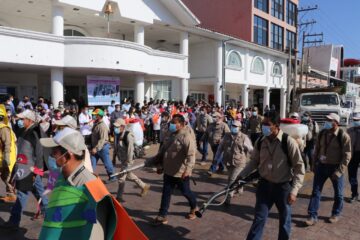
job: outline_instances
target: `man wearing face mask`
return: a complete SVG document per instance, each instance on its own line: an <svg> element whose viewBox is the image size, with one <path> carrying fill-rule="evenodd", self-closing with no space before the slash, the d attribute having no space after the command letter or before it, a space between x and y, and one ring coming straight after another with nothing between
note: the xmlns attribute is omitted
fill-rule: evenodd
<svg viewBox="0 0 360 240"><path fill-rule="evenodd" d="M321 132L319 134L316 144L314 154L314 174L312 195L309 203L308 210L309 217L306 222L309 227L317 223L318 219L318 211L320 204L321 193L325 182L329 177L331 181L334 189L334 202L331 215L329 219L329 223L336 223L339 219L343 206L344 176L347 166L351 158L351 141L349 135L344 130L339 127L340 117L336 113L331 113L326 117L326 121Z"/></svg>
<svg viewBox="0 0 360 240"><path fill-rule="evenodd" d="M352 146L351 151L352 149L352 156L348 166L348 176L352 194L349 200L350 204L359 200L358 185L357 174L360 163L360 113L355 113L353 117L353 120L352 127L348 129L348 133L350 137Z"/></svg>
<svg viewBox="0 0 360 240"><path fill-rule="evenodd" d="M263 117L262 116L258 114L258 108L256 107L254 107L252 111L251 116L249 119L248 124L248 129L250 132L250 138L252 142L253 145L257 139L261 136L261 123L263 119Z"/></svg>
<svg viewBox="0 0 360 240"><path fill-rule="evenodd" d="M216 153L215 159L221 158L222 153L223 155L223 162L228 170L228 186L230 186L237 178L239 174L244 168L247 162L247 160L250 156L253 150L253 147L251 141L248 136L244 134L240 131L241 127L241 122L236 120L232 122L231 129L231 133L226 133L220 144ZM227 204L230 204L230 201L234 194L232 191L226 201ZM239 191L242 192L242 187Z"/></svg>
<svg viewBox="0 0 360 240"><path fill-rule="evenodd" d="M164 177L161 204L158 216L154 220L154 225L160 225L168 223L167 215L172 193L176 186L182 193L184 197L188 200L190 207L190 212L187 216L188 219L192 220L196 218L195 212L197 209L196 197L190 189L190 177L195 164L195 155L196 151L195 140L189 131L185 126L185 118L179 114L175 114L170 122L169 131L170 133L156 156L147 160L145 164L149 167L154 165L158 167L158 173L164 173Z"/></svg>
<svg viewBox="0 0 360 240"><path fill-rule="evenodd" d="M147 239L134 223L129 217L126 212L108 191L100 179L91 173L84 165L84 158L87 147L81 134L73 129L69 128L64 128L53 138L43 138L40 140L42 145L52 150L51 154L55 160L57 169L60 173L49 200L49 207L47 208L39 239L74 239L74 237L80 239L118 239L145 240Z"/></svg>
<svg viewBox="0 0 360 240"><path fill-rule="evenodd" d="M78 117L80 128L80 132L84 138L85 142L86 145L89 146L91 145L91 138L92 130L91 132L92 126L92 118L89 113L89 110L87 106L84 106L80 114L79 115L79 119Z"/></svg>
<svg viewBox="0 0 360 240"><path fill-rule="evenodd" d="M200 109L200 113L197 115L196 120L196 129L195 127L196 133L196 137L197 149L199 150L202 155L201 164L203 165L205 164L208 152L208 139L204 137L205 131L206 133L207 128L212 122L213 121L211 117L207 112L207 108L203 105ZM201 139L202 141L202 148L201 145Z"/></svg>
<svg viewBox="0 0 360 240"><path fill-rule="evenodd" d="M302 117L301 123L308 126L308 133L306 136L306 145L304 149L304 156L305 154L304 160L306 172L312 169L313 159L312 157L315 146L316 141L319 131L319 127L316 121L314 121L311 117L311 113L309 112L305 112Z"/></svg>
<svg viewBox="0 0 360 240"><path fill-rule="evenodd" d="M11 215L9 221L5 223L0 227L10 229L16 229L19 227L22 212L26 207L29 195L32 192L37 200L42 199L40 204L42 215L44 214L48 201L47 197L43 195L44 191L44 187L42 181L44 156L42 147L40 143L39 138L36 121L36 116L34 112L30 110L26 110L16 116L23 122L24 129L25 129L17 141L17 159L14 177L16 184L15 184L17 191L16 201L11 210Z"/></svg>
<svg viewBox="0 0 360 240"><path fill-rule="evenodd" d="M120 161L120 169L124 170L133 165L134 161L134 143L135 139L134 134L130 131L125 130L126 124L124 119L120 118L115 121L114 126L114 132L118 134L119 136L118 144L116 148L116 153L115 153ZM147 193L151 185L146 184L131 171L120 178L118 182L119 182L118 190L116 199L121 202L123 200L122 196L124 191L125 185L125 181L128 180L135 182L138 187L142 189L141 196L144 197Z"/></svg>
<svg viewBox="0 0 360 240"><path fill-rule="evenodd" d="M244 178L257 169L260 176L256 194L255 215L252 225L246 240L258 239L262 239L263 230L270 210L275 203L279 213L279 219L280 223L278 239L290 239L291 229L291 206L296 200L298 192L302 185L305 173L304 165L299 148L295 140L280 130L280 116L275 112L269 112L265 114L262 124L262 131L264 135L256 141L251 159L240 174L240 178Z"/></svg>
<svg viewBox="0 0 360 240"><path fill-rule="evenodd" d="M91 160L93 169L95 172L97 161L101 158L105 166L105 168L109 177L109 182L116 181L116 177L110 177L114 172L114 168L110 158L109 152L110 148L109 137L109 130L107 126L103 120L104 115L104 111L100 109L96 109L92 114L95 118L95 122L92 130L91 143L92 147L91 152Z"/></svg>
<svg viewBox="0 0 360 240"><path fill-rule="evenodd" d="M213 121L208 127L205 134L204 133L203 139L208 138L209 142L210 145L214 156L212 164L208 172L210 176L217 171L221 173L224 169L224 165L221 158L215 160L215 156L220 142L223 138L226 133L230 132L230 130L227 124L223 122L223 117L219 112L215 112L212 116L213 116Z"/></svg>
<svg viewBox="0 0 360 240"><path fill-rule="evenodd" d="M19 108L23 108L21 109L24 110L28 108L29 109L33 109L33 107L28 96L24 96L22 101L20 101L17 107Z"/></svg>

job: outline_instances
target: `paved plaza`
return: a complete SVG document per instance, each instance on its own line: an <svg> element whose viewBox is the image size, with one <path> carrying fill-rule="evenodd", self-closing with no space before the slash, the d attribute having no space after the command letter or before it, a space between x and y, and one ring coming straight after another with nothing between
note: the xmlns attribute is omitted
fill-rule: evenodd
<svg viewBox="0 0 360 240"><path fill-rule="evenodd" d="M168 217L169 221L168 225L157 227L151 226L151 220L156 216L160 204L162 185L162 178L151 169L137 170L136 174L146 182L151 184L151 189L146 197L141 198L139 189L132 183L127 183L124 198L124 206L140 228L150 239L165 240L209 239L213 240L220 239L233 240L245 239L253 218L255 201L255 189L252 185L245 187L244 193L233 200L231 207L211 207L204 214L203 218L192 221L187 220L185 216L189 209L186 199L181 196L180 192L176 191L171 200L170 212ZM297 203L293 206L292 231L292 239L305 240L333 239L356 240L360 239L359 217L360 213L360 202L352 204L345 202L342 217L336 225L326 222L331 213L333 192L330 180L326 183L319 213L319 223L313 227L305 227L304 222L307 216L307 207L312 188L312 174L308 173L304 185L300 192ZM226 184L226 175L219 175L209 178L206 172L209 165L205 166L196 165L193 177L197 184L191 183L192 188L196 195L200 206L211 194L222 189ZM20 230L16 232L0 230L0 239L12 240L31 239L37 239L41 226L41 220L34 221L30 220L36 210L35 199L31 197L28 206L24 212ZM278 227L278 217L277 210L273 206L264 233L264 240L277 239ZM8 219L11 205L0 204L0 222ZM147 156L152 156L157 151L158 145L152 145L147 152ZM107 177L103 165L99 165L97 171L103 179ZM108 184L109 190L115 194L117 187L117 183ZM345 191L345 196L351 195L348 182ZM5 188L2 184L0 195L4 194Z"/></svg>

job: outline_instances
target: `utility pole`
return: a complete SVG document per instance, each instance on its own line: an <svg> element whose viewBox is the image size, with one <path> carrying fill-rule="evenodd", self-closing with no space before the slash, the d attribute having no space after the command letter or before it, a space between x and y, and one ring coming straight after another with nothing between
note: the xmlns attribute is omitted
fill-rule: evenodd
<svg viewBox="0 0 360 240"><path fill-rule="evenodd" d="M307 34L303 30L302 43L302 51L301 64L300 81L300 87L301 89L303 85L303 81L304 63L304 54L305 44L311 44L322 43L323 41L323 33ZM320 39L308 41L305 40L309 37L321 37L321 39ZM308 68L309 56L309 50L308 48L307 55L307 60L306 62ZM305 87L307 87L307 80L305 83Z"/></svg>

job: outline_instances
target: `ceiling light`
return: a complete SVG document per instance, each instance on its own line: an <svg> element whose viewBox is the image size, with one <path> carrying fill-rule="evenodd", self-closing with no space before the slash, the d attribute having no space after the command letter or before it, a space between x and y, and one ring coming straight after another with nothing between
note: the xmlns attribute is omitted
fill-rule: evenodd
<svg viewBox="0 0 360 240"><path fill-rule="evenodd" d="M35 2L33 1L28 1L29 4L33 4Z"/></svg>
<svg viewBox="0 0 360 240"><path fill-rule="evenodd" d="M162 43L165 43L167 41L165 40L161 39L156 42Z"/></svg>
<svg viewBox="0 0 360 240"><path fill-rule="evenodd" d="M136 21L132 21L134 20L130 21L132 23L136 23Z"/></svg>
<svg viewBox="0 0 360 240"><path fill-rule="evenodd" d="M45 17L44 13L43 15L42 13L41 17Z"/></svg>
<svg viewBox="0 0 360 240"><path fill-rule="evenodd" d="M81 9L77 8L73 8L73 11L79 11Z"/></svg>
<svg viewBox="0 0 360 240"><path fill-rule="evenodd" d="M18 14L19 13L23 12L21 10L17 10Z"/></svg>

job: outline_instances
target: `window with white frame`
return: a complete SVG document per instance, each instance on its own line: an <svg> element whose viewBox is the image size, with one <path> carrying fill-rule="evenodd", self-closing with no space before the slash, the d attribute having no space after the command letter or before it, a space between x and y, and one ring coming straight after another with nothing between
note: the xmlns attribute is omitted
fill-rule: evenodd
<svg viewBox="0 0 360 240"><path fill-rule="evenodd" d="M134 95L134 90L132 89L121 89L120 92L120 96L122 100L126 98L127 99L132 98L130 99L134 99L135 93Z"/></svg>
<svg viewBox="0 0 360 240"><path fill-rule="evenodd" d="M283 72L282 74L282 67L280 63L279 62L275 62L273 66L272 73L273 76L282 76Z"/></svg>
<svg viewBox="0 0 360 240"><path fill-rule="evenodd" d="M159 99L159 100L163 99L167 100L171 100L172 84L171 80L166 80L164 81L157 81L153 82L153 95L152 93L154 100Z"/></svg>
<svg viewBox="0 0 360 240"><path fill-rule="evenodd" d="M265 72L265 65L263 60L259 57L255 57L252 63L251 67L251 71L254 73L260 74L264 74Z"/></svg>
<svg viewBox="0 0 360 240"><path fill-rule="evenodd" d="M73 29L65 29L64 32L64 36L80 36L82 37L86 35L81 32L77 30Z"/></svg>
<svg viewBox="0 0 360 240"><path fill-rule="evenodd" d="M197 92L193 92L192 94L191 92L191 97L197 102L202 100L206 100L206 95L205 93Z"/></svg>
<svg viewBox="0 0 360 240"><path fill-rule="evenodd" d="M242 68L242 63L240 54L236 51L233 50L229 52L227 60L227 65L230 67L232 67L240 69Z"/></svg>

